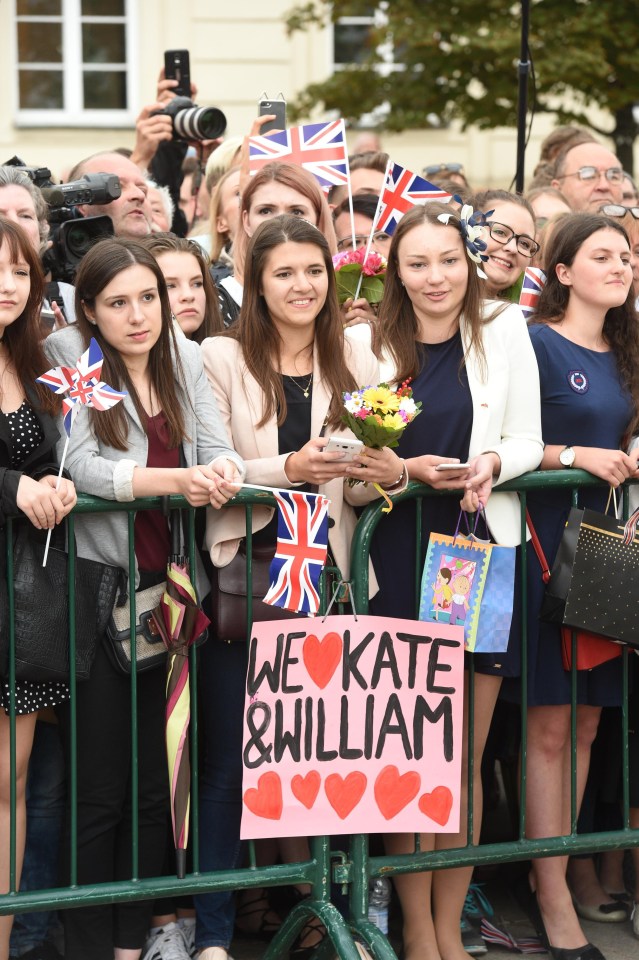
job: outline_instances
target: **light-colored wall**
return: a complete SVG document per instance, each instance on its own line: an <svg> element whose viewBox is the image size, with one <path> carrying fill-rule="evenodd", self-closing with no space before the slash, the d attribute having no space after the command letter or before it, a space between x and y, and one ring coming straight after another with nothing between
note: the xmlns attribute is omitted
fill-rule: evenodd
<svg viewBox="0 0 639 960"><path fill-rule="evenodd" d="M292 7L292 0L136 0L130 1L137 10L135 34L138 55L133 66L136 89L135 111L154 100L155 83L165 49L187 47L190 51L192 76L199 89L197 103L219 105L228 117L228 135L246 133L256 113L256 103L264 90L273 98L282 91L287 99L308 83L323 79L329 67L330 43L328 32L316 31L287 37L282 17ZM446 131L424 130L382 136L383 146L397 161L418 172L426 164L447 161L461 161L473 186L509 186L514 176L516 156L516 131L507 127L485 132L473 129L463 132L457 125ZM29 164L49 166L55 174L60 174L82 157L102 149L134 145L133 129L41 128L18 128L7 105L13 97L6 99L0 115L0 163L16 153ZM13 90L15 82L12 10L8 0L0 3L0 82L3 90ZM526 158L526 177L530 177L539 155L539 145L554 124L552 119L542 114L535 119ZM348 139L352 144L358 133L351 132ZM606 127L606 118L597 118Z"/></svg>

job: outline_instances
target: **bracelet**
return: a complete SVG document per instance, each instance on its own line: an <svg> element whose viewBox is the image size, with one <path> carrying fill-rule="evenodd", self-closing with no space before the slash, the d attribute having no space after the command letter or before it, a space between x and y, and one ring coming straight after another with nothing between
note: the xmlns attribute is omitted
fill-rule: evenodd
<svg viewBox="0 0 639 960"><path fill-rule="evenodd" d="M385 490L391 491L400 486L403 482L405 478L406 474L406 467L405 462L402 458L402 471L398 479L389 485L383 485Z"/></svg>

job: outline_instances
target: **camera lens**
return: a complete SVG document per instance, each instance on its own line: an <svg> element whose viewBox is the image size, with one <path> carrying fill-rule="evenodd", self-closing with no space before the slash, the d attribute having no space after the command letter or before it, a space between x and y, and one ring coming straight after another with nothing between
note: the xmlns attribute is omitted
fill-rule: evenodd
<svg viewBox="0 0 639 960"><path fill-rule="evenodd" d="M215 139L224 133L227 123L226 118L222 111L213 107L194 107L196 106L177 111L173 118L174 131L177 137L184 140L200 140Z"/></svg>
<svg viewBox="0 0 639 960"><path fill-rule="evenodd" d="M96 239L95 235L86 228L80 220L76 223L72 224L66 232L65 240L68 252L74 257L80 259L84 256Z"/></svg>

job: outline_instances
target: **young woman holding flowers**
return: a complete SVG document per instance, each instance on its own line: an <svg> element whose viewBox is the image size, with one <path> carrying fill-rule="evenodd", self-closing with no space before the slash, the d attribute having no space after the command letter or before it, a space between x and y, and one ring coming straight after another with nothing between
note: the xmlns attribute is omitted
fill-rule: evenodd
<svg viewBox="0 0 639 960"><path fill-rule="evenodd" d="M439 491L464 489L462 507L473 510L482 504L490 533L496 542L514 546L520 542L520 519L516 495L491 493L492 486L538 466L542 453L537 365L520 308L483 300L480 280L474 267L483 249L466 226L468 207L459 215L434 202L414 208L403 217L393 237L375 346L378 354L393 366L395 383L411 378L414 400L422 402L421 414L401 438L397 452L404 457L409 476ZM461 941L460 920L472 869L463 868L405 875L394 878L404 916L404 954L407 960L468 960ZM418 607L414 591L416 530L414 503L396 504L389 519L378 526L371 555L381 589L369 607L374 614L415 617ZM508 669L509 655L475 655L474 770L475 842L481 825L481 758L502 676ZM422 529L424 554L430 531L454 534L460 504L453 498L423 500ZM422 850L458 847L466 842L466 797L463 789L460 833L422 837ZM392 834L387 839L388 852L405 853L413 850L413 836ZM350 472L362 478L380 453L372 450ZM438 464L467 462L470 466L439 472ZM464 745L465 749L469 714L466 709ZM469 765L464 754L463 771Z"/></svg>
<svg viewBox="0 0 639 960"><path fill-rule="evenodd" d="M372 485L349 487L344 482L348 469L339 453L324 452L330 435L342 432L343 392L378 381L377 361L368 347L344 341L329 243L318 229L301 216L276 216L256 228L245 255L244 300L238 321L225 335L208 339L202 346L205 368L227 429L247 468L247 482L282 488L316 489L330 499L329 551L345 579L348 575L350 542L355 523L354 509L346 501L362 503L377 495ZM205 746L201 777L201 869L233 867L239 854L243 693L247 663L247 644L212 641L202 649L201 674L208 695L202 698ZM233 899L230 893L196 896L198 946L204 950L203 960L226 960L233 928ZM214 565L224 567L236 556L246 529L244 509L227 508L223 516L208 517L207 542ZM390 449L379 453L367 479L399 490L406 476L401 461ZM272 508L253 508L253 542L275 547L276 532ZM289 859L300 857L300 842L287 841Z"/></svg>

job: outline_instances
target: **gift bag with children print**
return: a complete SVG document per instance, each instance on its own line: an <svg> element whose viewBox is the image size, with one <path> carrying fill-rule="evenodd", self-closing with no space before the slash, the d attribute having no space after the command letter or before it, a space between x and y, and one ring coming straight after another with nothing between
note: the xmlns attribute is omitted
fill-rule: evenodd
<svg viewBox="0 0 639 960"><path fill-rule="evenodd" d="M422 580L419 619L429 621L464 625L465 649L471 652L503 652L507 649L512 617L515 564L515 548L498 546L487 540L482 540L476 535L477 517L473 529L467 536L460 536L457 529L454 537L434 533L430 535Z"/></svg>

